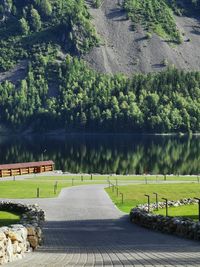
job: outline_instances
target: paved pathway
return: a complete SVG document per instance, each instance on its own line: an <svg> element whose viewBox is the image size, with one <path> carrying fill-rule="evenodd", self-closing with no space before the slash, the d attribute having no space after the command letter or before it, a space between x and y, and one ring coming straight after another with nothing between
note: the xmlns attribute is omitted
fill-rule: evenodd
<svg viewBox="0 0 200 267"><path fill-rule="evenodd" d="M155 266L200 266L200 247L198 242L186 240L177 237L150 231L130 223L128 220L128 216L118 210L105 192L102 185L91 185L87 186L77 186L63 190L57 199L47 199L29 200L23 201L33 203L37 202L46 212L46 217L47 221L44 228L45 238L44 246L33 253L27 254L25 258L16 262L4 265L6 266L21 267L33 267L46 266L50 267L79 266Z"/></svg>

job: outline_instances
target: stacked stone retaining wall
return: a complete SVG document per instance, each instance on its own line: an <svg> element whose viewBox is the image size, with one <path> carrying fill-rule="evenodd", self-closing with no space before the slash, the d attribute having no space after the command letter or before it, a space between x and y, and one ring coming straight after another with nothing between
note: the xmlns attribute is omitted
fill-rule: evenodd
<svg viewBox="0 0 200 267"><path fill-rule="evenodd" d="M19 224L14 224L8 227L0 227L0 265L5 263L14 261L15 260L20 259L24 257L25 253L33 250L37 248L42 242L43 237L42 234L42 226L45 218L44 211L40 209L37 205L27 205L19 203L5 202L0 202L0 210L4 211L15 212L21 214L21 218Z"/></svg>
<svg viewBox="0 0 200 267"><path fill-rule="evenodd" d="M144 204L145 205L139 205L135 208L132 209L130 213L130 218L131 222L132 222L147 228L166 233L173 234L187 238L191 239L200 240L200 222L196 222L189 218L164 216L162 215L157 215L152 213L148 213L148 205ZM195 204L197 201L193 199L189 198L190 199L183 199L179 201L170 201L167 206L178 206ZM156 205L155 203L150 205L150 211L152 211L156 209ZM158 205L159 208L163 208L165 207L165 203L163 202L159 202Z"/></svg>

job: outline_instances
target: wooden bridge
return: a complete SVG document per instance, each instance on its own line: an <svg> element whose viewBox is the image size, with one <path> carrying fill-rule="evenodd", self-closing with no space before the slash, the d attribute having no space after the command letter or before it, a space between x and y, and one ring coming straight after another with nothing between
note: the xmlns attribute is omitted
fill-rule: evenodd
<svg viewBox="0 0 200 267"><path fill-rule="evenodd" d="M29 162L23 163L6 164L0 165L0 177L4 177L22 175L26 174L41 173L51 171L55 170L54 169L54 162L50 160L50 161Z"/></svg>

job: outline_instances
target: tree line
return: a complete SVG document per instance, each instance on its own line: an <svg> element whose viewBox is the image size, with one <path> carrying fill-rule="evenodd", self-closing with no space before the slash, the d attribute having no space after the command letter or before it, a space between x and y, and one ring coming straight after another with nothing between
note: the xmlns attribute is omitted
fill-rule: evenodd
<svg viewBox="0 0 200 267"><path fill-rule="evenodd" d="M68 131L118 132L196 132L200 130L200 72L186 72L170 67L161 73L135 74L130 78L120 74L112 76L98 73L91 69L81 60L68 54L64 62L56 62L54 57L55 53L52 51L52 58L41 54L37 54L32 62L29 66L26 79L22 80L18 89L10 82L6 81L0 85L0 101L1 105L0 122L15 128L30 128L37 131L62 128Z"/></svg>

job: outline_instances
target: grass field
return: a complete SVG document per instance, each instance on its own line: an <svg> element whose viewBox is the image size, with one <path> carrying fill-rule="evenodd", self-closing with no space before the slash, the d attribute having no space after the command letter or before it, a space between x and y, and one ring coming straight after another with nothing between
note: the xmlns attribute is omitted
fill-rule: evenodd
<svg viewBox="0 0 200 267"><path fill-rule="evenodd" d="M120 186L118 190L124 194L124 202L122 205L121 200L121 196L120 194L117 198L117 192L112 192L112 188L107 188L106 190L109 195L118 208L123 211L129 213L131 208L132 208L139 204L147 203L147 197L143 196L146 194L149 194L151 203L155 202L155 195L153 195L153 191L154 192L158 193L159 199L159 201L164 201L160 198L164 197L169 199L170 200L180 200L181 198L198 197L200 196L200 186L199 184L195 184L189 183L191 184L159 184L136 185Z"/></svg>
<svg viewBox="0 0 200 267"><path fill-rule="evenodd" d="M37 195L37 188L41 189L40 190L40 197L44 198L45 197L53 197L57 196L61 189L61 188L70 186L72 185L68 183L70 182L59 182L58 185L57 192L58 193L54 194L54 186L55 182L53 181L36 181L22 180L20 181L9 181L1 182L0 185L0 198L15 198L19 199L20 198L35 198Z"/></svg>
<svg viewBox="0 0 200 267"><path fill-rule="evenodd" d="M168 216L174 216L189 217L193 219L194 220L198 220L198 205L194 204L192 205L188 205L177 207L172 207L168 208ZM165 209L161 209L157 211L154 211L155 214L166 215L166 213Z"/></svg>
<svg viewBox="0 0 200 267"><path fill-rule="evenodd" d="M158 176L140 175L142 176L130 175L120 175L116 176L102 175L59 175L57 174L53 175L46 175L48 176L35 175L31 176L27 179L19 180L21 177L16 176L16 181L0 181L0 198L22 198L37 198L37 188L39 188L39 198L48 198L55 197L59 194L61 189L65 187L69 187L73 185L100 184L107 184L108 179L114 184L122 185L127 183L128 184L143 184L146 186L150 183L156 183L158 186L160 182L164 183L173 182L186 182L197 183L197 177L193 176L165 176L167 177L156 175ZM131 203L127 204L127 208L122 207L127 211L134 203L131 199ZM54 194L54 186L57 181L58 184L56 192Z"/></svg>
<svg viewBox="0 0 200 267"><path fill-rule="evenodd" d="M0 198L8 198L12 199L17 198L17 199L32 198L36 198L37 196L37 188L39 188L39 197L42 198L49 198L58 196L62 188L66 188L72 186L73 183L74 186L77 185L95 184L95 181L80 182L75 180L72 182L72 180L64 181L39 179L32 180L30 179L25 179L27 180L11 181L1 181L0 184ZM54 186L56 182L57 181L57 189L55 194L54 192ZM103 183L101 181L97 183L99 184Z"/></svg>
<svg viewBox="0 0 200 267"><path fill-rule="evenodd" d="M39 187L39 198L50 198L58 196L62 188L78 185L97 184L107 184L108 177L113 184L118 184L119 193L123 193L124 201L122 205L122 199L120 194L117 196L116 186L114 192L112 192L112 188L107 188L106 190L110 197L120 210L128 213L130 209L139 204L146 203L148 199L143 195L148 194L151 196L151 203L155 202L155 196L152 192L157 192L159 195L159 201L162 201L161 197L165 197L171 200L178 200L182 198L199 197L200 187L197 177L191 176L167 176L165 181L164 176L119 176L91 175L61 175L41 176L37 175L20 181L17 176L15 181L0 181L0 198L18 199L29 198L37 198L37 190ZM197 208L195 204L191 206L187 206L169 209L169 216L189 216L195 220L197 217ZM165 209L159 211L159 214L165 214ZM56 193L54 190L55 183L57 183ZM128 185L120 185L122 184L126 184L127 181Z"/></svg>
<svg viewBox="0 0 200 267"><path fill-rule="evenodd" d="M107 181L108 179L113 182L116 182L116 180L121 181L138 181L143 182L145 183L149 181L153 182L174 181L179 181L200 182L200 177L196 176L188 176L168 175L97 175L94 174L90 175L85 175L87 174L79 175L64 175L66 174L60 175L58 175L54 174L56 175L47 176L43 176L37 175L32 177L34 178L31 179L50 180L71 180L72 178L78 181L82 181L95 180L99 181L100 180Z"/></svg>
<svg viewBox="0 0 200 267"><path fill-rule="evenodd" d="M2 211L0 211L0 227L3 226L5 226L17 223L19 221L20 217L19 215L8 212Z"/></svg>

